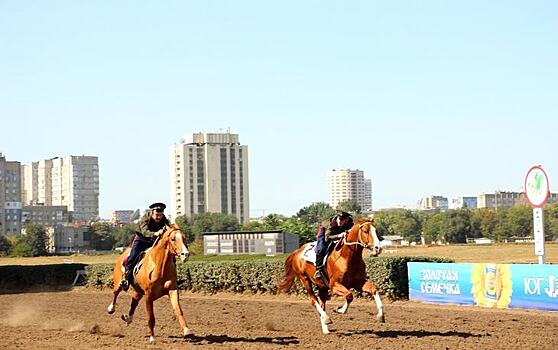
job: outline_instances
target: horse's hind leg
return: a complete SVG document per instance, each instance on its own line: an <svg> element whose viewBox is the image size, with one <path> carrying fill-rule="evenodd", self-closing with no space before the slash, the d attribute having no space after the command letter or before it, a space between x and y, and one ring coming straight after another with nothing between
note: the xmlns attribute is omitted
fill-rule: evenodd
<svg viewBox="0 0 558 350"><path fill-rule="evenodd" d="M172 307L175 314L178 319L178 320L183 331L183 336L188 336L193 335L193 333L188 327L181 308L179 301L179 297L178 290L169 290L169 296Z"/></svg>
<svg viewBox="0 0 558 350"><path fill-rule="evenodd" d="M323 334L327 334L330 333L329 329L327 325L331 323L331 320L318 300L313 292L311 283L307 277L302 277L304 278L299 278L307 292L310 301L312 305L314 305L320 315L320 319L322 331ZM325 303L323 305L325 308Z"/></svg>
<svg viewBox="0 0 558 350"><path fill-rule="evenodd" d="M124 314L120 317L128 324L132 322L135 311L139 302L143 296L143 295L140 294L134 291L133 296L132 294L132 299L129 312L128 314Z"/></svg>
<svg viewBox="0 0 558 350"><path fill-rule="evenodd" d="M376 317L377 318L379 322L384 323L385 321L383 306L382 302L380 298L378 289L376 286L369 282L365 282L362 289L363 291L368 293L372 295L374 298L376 305L378 313Z"/></svg>

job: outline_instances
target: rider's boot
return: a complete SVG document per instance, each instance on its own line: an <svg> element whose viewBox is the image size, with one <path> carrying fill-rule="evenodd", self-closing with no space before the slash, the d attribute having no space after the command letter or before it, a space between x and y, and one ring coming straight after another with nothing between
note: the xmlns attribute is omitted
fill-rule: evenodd
<svg viewBox="0 0 558 350"><path fill-rule="evenodd" d="M126 265L124 276L120 283L120 288L121 286L122 290L126 292L129 288L132 275L131 271L132 271L131 267L127 266Z"/></svg>

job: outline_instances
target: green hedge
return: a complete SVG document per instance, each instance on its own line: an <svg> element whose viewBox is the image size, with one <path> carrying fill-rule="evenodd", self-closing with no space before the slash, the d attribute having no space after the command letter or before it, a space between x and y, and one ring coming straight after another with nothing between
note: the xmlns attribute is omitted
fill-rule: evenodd
<svg viewBox="0 0 558 350"><path fill-rule="evenodd" d="M10 265L0 266L0 293L13 293L40 290L53 290L70 289L75 278L77 270L85 270L85 264L74 264L32 265Z"/></svg>
<svg viewBox="0 0 558 350"><path fill-rule="evenodd" d="M219 261L211 262L195 261L184 264L179 263L177 267L178 281L179 288L183 290L200 291L211 293L222 291L260 293L277 293L275 280L283 274L285 261L270 259L247 261ZM391 299L403 299L408 298L408 283L407 262L454 262L449 259L429 257L413 257L398 256L394 257L371 257L367 259L367 274L370 281L377 285L383 294ZM87 266L87 286L99 288L112 288L112 264L96 264ZM304 292L301 284L297 282L291 289L291 293L303 294Z"/></svg>

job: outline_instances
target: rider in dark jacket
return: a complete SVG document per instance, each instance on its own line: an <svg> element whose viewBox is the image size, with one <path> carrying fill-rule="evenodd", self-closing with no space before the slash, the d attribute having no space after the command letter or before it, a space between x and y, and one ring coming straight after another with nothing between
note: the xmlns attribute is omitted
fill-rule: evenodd
<svg viewBox="0 0 558 350"><path fill-rule="evenodd" d="M136 233L132 242L130 253L126 261L125 268L125 277L120 283L120 285L124 291L127 291L133 279L133 271L137 258L140 253L153 245L156 239L163 231L166 226L170 224L163 212L166 207L165 203L155 203L149 206L150 210L143 216L138 225L138 230Z"/></svg>
<svg viewBox="0 0 558 350"><path fill-rule="evenodd" d="M314 276L316 278L324 278L325 274L325 268L326 264L325 257L329 243L342 237L345 232L353 226L353 219L349 213L342 211L338 211L336 215L329 220L321 224L318 230L316 248L316 272Z"/></svg>

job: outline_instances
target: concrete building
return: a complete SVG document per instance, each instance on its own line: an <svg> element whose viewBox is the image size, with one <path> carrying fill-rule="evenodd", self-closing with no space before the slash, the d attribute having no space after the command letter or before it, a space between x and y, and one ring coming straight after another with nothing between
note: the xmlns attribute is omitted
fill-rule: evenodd
<svg viewBox="0 0 558 350"><path fill-rule="evenodd" d="M62 253L79 252L89 248L89 242L85 240L86 237L91 230L91 226L66 224L64 225L57 225L53 227L47 227L48 244L47 246L49 253Z"/></svg>
<svg viewBox="0 0 558 350"><path fill-rule="evenodd" d="M469 196L470 197L462 196L464 197L459 196L461 197L454 197L449 201L448 206L449 209L458 209L463 208L465 207L470 209L477 208L477 197L473 197Z"/></svg>
<svg viewBox="0 0 558 350"><path fill-rule="evenodd" d="M328 203L332 208L336 208L339 203L348 200L355 200L362 210L372 210L372 183L370 179L365 179L363 170L339 169L332 169L327 173L328 193Z"/></svg>
<svg viewBox="0 0 558 350"><path fill-rule="evenodd" d="M294 252L299 246L299 236L295 234L284 232L280 230L271 230L267 231L250 231L208 232L203 234L204 244L204 255L211 255L246 254L260 254L273 255Z"/></svg>
<svg viewBox="0 0 558 350"><path fill-rule="evenodd" d="M114 210L112 216L112 223L117 224L127 224L131 222L135 212L134 210ZM138 209L138 215L136 216L139 216L139 211Z"/></svg>
<svg viewBox="0 0 558 350"><path fill-rule="evenodd" d="M423 210L431 210L436 209L443 210L447 210L449 206L448 204L448 200L446 197L433 195L431 196L427 196L422 198L420 202L420 208Z"/></svg>
<svg viewBox="0 0 558 350"><path fill-rule="evenodd" d="M66 224L72 221L72 213L68 211L67 206L56 206L34 205L32 206L24 206L22 210L22 217L21 221L23 227L29 224L39 224L47 227Z"/></svg>
<svg viewBox="0 0 558 350"><path fill-rule="evenodd" d="M21 214L22 210L21 187L21 166L20 162L14 161L7 161L5 156L0 153L0 235L9 235L7 234L17 235L21 233Z"/></svg>
<svg viewBox="0 0 558 350"><path fill-rule="evenodd" d="M239 144L239 135L228 133L194 133L181 139L180 143L173 145L170 152L171 196L171 219L181 215L191 216L195 214L210 213L221 213L236 216L241 224L248 222L250 210L249 203L248 146Z"/></svg>
<svg viewBox="0 0 558 350"><path fill-rule="evenodd" d="M21 166L24 177L22 193L25 205L31 205L42 204L46 206L67 206L68 210L72 212L74 220L84 222L97 219L99 215L99 175L98 158L94 156L66 156L35 162Z"/></svg>

